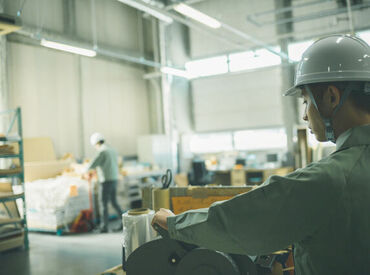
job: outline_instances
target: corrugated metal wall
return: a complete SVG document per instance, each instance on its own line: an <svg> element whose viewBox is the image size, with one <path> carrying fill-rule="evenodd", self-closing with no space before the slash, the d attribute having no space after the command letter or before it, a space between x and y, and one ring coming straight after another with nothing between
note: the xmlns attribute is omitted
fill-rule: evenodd
<svg viewBox="0 0 370 275"><path fill-rule="evenodd" d="M95 131L101 131L112 145L117 148L120 154L136 154L136 139L140 134L149 134L149 127L147 94L145 83L142 79L143 71L139 69L112 62L97 59L81 58L81 68L78 63L80 57L73 55L44 48L13 43L9 43L9 50L10 106L22 106L24 133L24 137L43 136L48 136L52 137L58 156L70 151L79 158L84 151L90 157L94 151L89 144L89 135ZM83 119L81 124L80 118L81 106L83 111ZM80 103L80 92L82 92L82 107ZM82 143L85 148L80 148Z"/></svg>

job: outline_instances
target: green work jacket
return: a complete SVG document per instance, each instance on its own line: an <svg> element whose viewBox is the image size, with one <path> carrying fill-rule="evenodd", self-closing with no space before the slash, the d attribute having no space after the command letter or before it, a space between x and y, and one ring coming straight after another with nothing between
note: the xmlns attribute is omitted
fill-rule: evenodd
<svg viewBox="0 0 370 275"><path fill-rule="evenodd" d="M169 231L171 238L195 244L207 248L224 252L252 255L263 255L294 245L295 274L319 275L362 274L370 274L370 124L349 129L338 138L336 151L326 158L285 176L272 176L259 187L252 191L237 196L229 200L215 203L209 208L189 211L167 219Z"/></svg>
<svg viewBox="0 0 370 275"><path fill-rule="evenodd" d="M88 170L94 169L96 168L97 170L99 182L103 182L107 181L118 180L118 165L117 154L112 148L105 144L103 144L99 149L97 154L93 160L91 162L88 167Z"/></svg>

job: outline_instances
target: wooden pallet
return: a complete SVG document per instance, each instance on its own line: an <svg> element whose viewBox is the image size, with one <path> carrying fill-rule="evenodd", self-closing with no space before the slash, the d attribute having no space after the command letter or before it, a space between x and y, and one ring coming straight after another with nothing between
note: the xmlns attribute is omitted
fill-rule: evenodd
<svg viewBox="0 0 370 275"><path fill-rule="evenodd" d="M0 252L15 248L20 247L22 247L24 243L24 237L23 233L20 235L14 236L7 238L1 239L0 242Z"/></svg>

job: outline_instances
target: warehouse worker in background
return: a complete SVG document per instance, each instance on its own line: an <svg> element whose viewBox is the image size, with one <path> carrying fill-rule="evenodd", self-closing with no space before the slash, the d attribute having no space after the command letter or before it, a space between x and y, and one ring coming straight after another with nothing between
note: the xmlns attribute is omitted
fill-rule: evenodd
<svg viewBox="0 0 370 275"><path fill-rule="evenodd" d="M370 47L363 41L355 37L340 35L333 35L318 40L306 50L298 66L295 78L295 85L285 95L301 95L306 108L303 119L308 122L308 126L319 141L331 141L336 143L336 151L329 156L285 176L272 176L258 188L229 200L213 204L210 208L189 211L175 216L169 210L163 209L157 212L152 222L168 230L171 238L199 245L207 248L225 252L252 255L268 254L294 244L295 274L319 275L338 274L370 274L370 123Z"/></svg>
<svg viewBox="0 0 370 275"><path fill-rule="evenodd" d="M100 133L94 133L90 138L90 142L92 146L94 146L97 151L97 155L95 157L88 166L87 170L97 169L98 178L100 185L100 196L101 200L100 207L101 211L100 218L101 221L100 232L104 233L108 232L108 202L110 201L117 213L119 221L121 219L122 211L116 200L116 192L118 181L118 165L117 154L114 149L113 149L105 143L104 136ZM122 223L121 225L117 230L122 229Z"/></svg>

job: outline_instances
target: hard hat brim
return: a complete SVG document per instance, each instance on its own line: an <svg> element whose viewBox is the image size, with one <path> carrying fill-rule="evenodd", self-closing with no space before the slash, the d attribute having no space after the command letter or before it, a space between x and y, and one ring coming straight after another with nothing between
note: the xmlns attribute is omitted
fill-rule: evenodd
<svg viewBox="0 0 370 275"><path fill-rule="evenodd" d="M285 92L283 95L284 96L301 96L301 92L302 92L300 88L298 88L295 86L292 87L286 91Z"/></svg>

